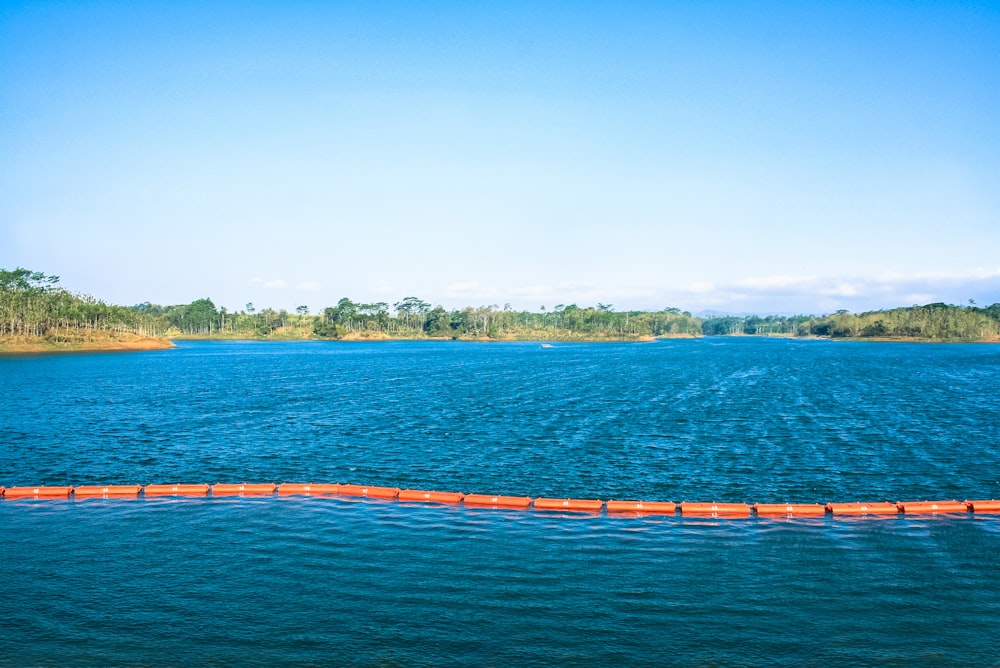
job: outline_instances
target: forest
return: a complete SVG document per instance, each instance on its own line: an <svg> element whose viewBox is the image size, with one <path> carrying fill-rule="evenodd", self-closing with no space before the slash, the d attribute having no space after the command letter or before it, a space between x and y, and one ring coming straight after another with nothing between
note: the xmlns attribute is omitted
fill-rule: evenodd
<svg viewBox="0 0 1000 668"><path fill-rule="evenodd" d="M87 332L109 332L149 337L189 338L375 340L384 339L525 340L631 341L674 336L779 336L851 339L950 341L1000 341L1000 303L984 307L938 303L853 314L845 311L819 316L717 316L699 318L674 306L657 311L616 311L612 305L580 306L572 304L536 311L517 311L508 306L488 305L449 310L412 296L390 305L386 302L363 303L344 298L312 315L306 306L297 307L294 313L266 308L259 310L249 303L240 311L230 311L203 297L188 304L161 306L147 302L132 306L113 306L91 296L72 293L59 285L60 277L17 267L13 270L0 269L0 339L18 337L56 342Z"/></svg>
<svg viewBox="0 0 1000 668"><path fill-rule="evenodd" d="M986 307L978 307L971 303L966 306L932 303L925 305L919 305L853 314L843 310L824 316L799 315L795 316L726 316L706 318L702 323L703 334L708 336L745 335L812 337L826 337L836 339L903 339L937 341L993 341L1000 338L1000 302Z"/></svg>
<svg viewBox="0 0 1000 668"><path fill-rule="evenodd" d="M160 318L168 335L225 338L414 339L429 338L475 340L632 340L648 337L701 335L702 322L690 314L675 308L654 312L628 311L616 312L610 306L580 307L574 304L557 306L550 311L530 312L492 305L448 310L414 297L408 297L391 305L385 302L362 303L346 298L312 316L304 305L292 313L270 309L258 311L250 304L238 312L217 309L210 299L200 299L187 305L165 307L147 304L137 306L142 312Z"/></svg>
<svg viewBox="0 0 1000 668"><path fill-rule="evenodd" d="M88 295L74 294L58 285L59 277L21 268L8 271L0 267L0 337L17 337L58 339L72 333L95 331L133 334L141 336L163 336L165 329L162 321L133 307L113 306Z"/></svg>

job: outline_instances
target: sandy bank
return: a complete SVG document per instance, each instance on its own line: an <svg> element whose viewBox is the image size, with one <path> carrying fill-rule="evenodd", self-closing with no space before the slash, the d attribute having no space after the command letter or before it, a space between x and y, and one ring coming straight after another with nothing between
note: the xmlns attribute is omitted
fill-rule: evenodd
<svg viewBox="0 0 1000 668"><path fill-rule="evenodd" d="M58 352L141 351L162 350L174 347L173 343L167 338L149 337L123 333L92 332L94 333L63 333L41 337L0 337L0 355L9 354L28 354Z"/></svg>

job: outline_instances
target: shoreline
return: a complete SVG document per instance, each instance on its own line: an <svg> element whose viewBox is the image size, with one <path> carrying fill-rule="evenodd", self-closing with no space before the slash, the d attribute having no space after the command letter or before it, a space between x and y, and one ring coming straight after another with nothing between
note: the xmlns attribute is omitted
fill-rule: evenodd
<svg viewBox="0 0 1000 668"><path fill-rule="evenodd" d="M193 336L182 335L169 337L175 341L249 341L272 342L332 342L349 343L370 342L374 343L391 342L455 342L478 343L649 343L661 340L694 339L705 337L698 335L672 335L657 337L646 335L626 338L596 337L541 338L531 337L508 337L502 338L474 337L397 337L385 335L369 335L353 333L340 338L292 338L280 337L256 338Z"/></svg>
<svg viewBox="0 0 1000 668"><path fill-rule="evenodd" d="M54 340L43 337L0 337L0 356L12 356L68 353L117 352L132 352L166 350L177 347L172 341L164 337L154 337L126 334L111 334L97 335L89 334L85 335L58 337L65 340Z"/></svg>
<svg viewBox="0 0 1000 668"><path fill-rule="evenodd" d="M813 336L764 335L671 335L658 337L646 336L619 339L611 338L567 338L545 339L523 338L453 338L430 337L417 338L355 335L337 339L311 338L245 338L200 336L150 337L120 334L105 336L80 336L67 341L54 341L39 337L0 337L0 357L13 356L73 353L114 352L145 352L171 349L177 347L175 341L310 342L341 342L345 343L382 342L450 341L476 343L651 343L664 340L711 338L728 338L747 339L756 338L857 343L981 344L1000 344L1000 339L959 340L955 339L944 340L938 339L895 337L866 338L862 337L836 338Z"/></svg>

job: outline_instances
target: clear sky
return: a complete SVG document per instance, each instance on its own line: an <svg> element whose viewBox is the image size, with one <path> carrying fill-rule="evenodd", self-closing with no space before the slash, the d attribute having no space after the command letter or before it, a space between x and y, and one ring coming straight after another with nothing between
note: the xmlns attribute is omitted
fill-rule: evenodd
<svg viewBox="0 0 1000 668"><path fill-rule="evenodd" d="M320 1L6 2L0 3L0 268L21 267L61 275L64 287L118 304L177 304L208 296L219 306L321 310L341 299L394 302L411 295L449 308L495 304L533 310L562 304L769 313L856 311L931 302L1000 303L1000 2L344 2Z"/></svg>

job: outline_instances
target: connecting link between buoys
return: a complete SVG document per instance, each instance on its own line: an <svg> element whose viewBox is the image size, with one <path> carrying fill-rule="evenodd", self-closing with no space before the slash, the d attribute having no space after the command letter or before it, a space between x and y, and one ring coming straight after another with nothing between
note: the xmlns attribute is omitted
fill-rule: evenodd
<svg viewBox="0 0 1000 668"><path fill-rule="evenodd" d="M969 510L976 513L1000 513L1000 500L966 500L965 502Z"/></svg>

